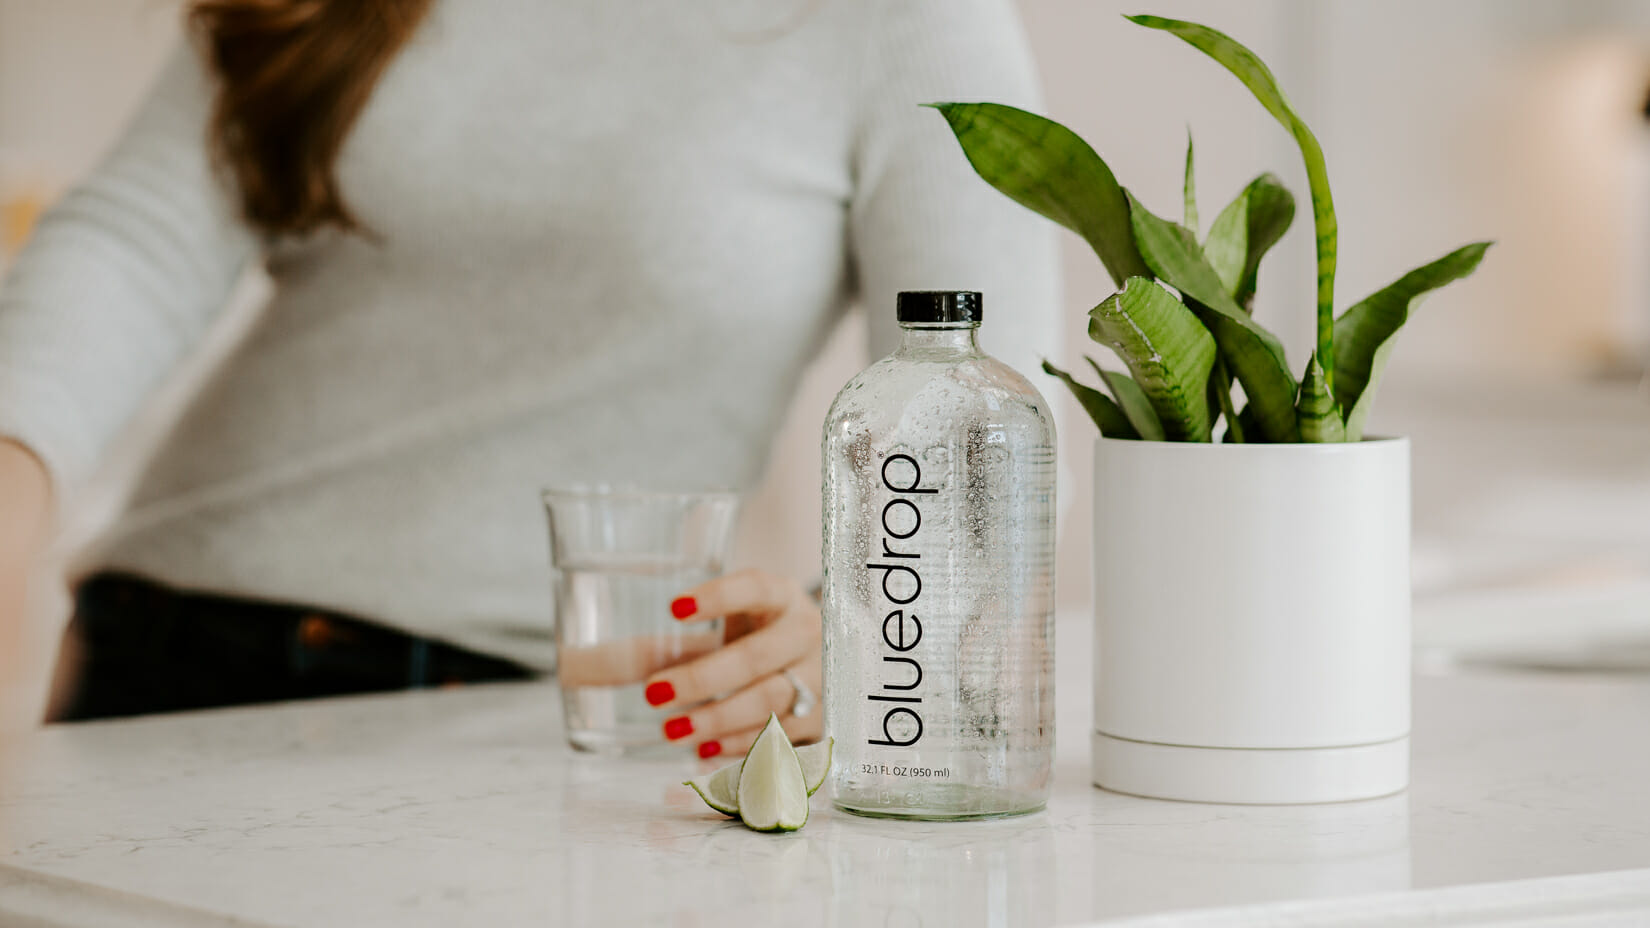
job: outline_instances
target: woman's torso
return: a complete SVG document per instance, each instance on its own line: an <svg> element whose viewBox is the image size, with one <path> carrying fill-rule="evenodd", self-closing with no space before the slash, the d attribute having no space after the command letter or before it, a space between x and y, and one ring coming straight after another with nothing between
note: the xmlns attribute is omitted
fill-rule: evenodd
<svg viewBox="0 0 1650 928"><path fill-rule="evenodd" d="M338 166L343 192L372 235L325 234L272 246L267 256L276 294L249 336L200 396L149 471L99 562L184 586L307 602L384 619L409 630L544 661L548 595L537 488L556 482L627 482L686 487L750 485L801 370L845 302L850 280L844 248L865 22L859 2L445 0L388 70L349 138Z"/></svg>

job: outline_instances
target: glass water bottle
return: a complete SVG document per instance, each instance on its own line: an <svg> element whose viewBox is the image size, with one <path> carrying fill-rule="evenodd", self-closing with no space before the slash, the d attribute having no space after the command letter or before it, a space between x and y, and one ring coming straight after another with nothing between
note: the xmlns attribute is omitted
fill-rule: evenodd
<svg viewBox="0 0 1650 928"><path fill-rule="evenodd" d="M1047 402L1022 375L980 351L976 338L984 302L977 292L900 292L896 309L903 339L897 351L857 375L838 393L824 428L824 584L826 729L836 739L831 778L835 806L857 814L914 819L970 819L1029 813L1045 806L1050 783L1053 740L1055 433Z"/></svg>

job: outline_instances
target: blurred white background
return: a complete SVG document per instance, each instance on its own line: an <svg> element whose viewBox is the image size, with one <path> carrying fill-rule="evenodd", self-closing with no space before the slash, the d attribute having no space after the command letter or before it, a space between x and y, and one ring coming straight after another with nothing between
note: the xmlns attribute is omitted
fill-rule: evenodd
<svg viewBox="0 0 1650 928"><path fill-rule="evenodd" d="M1418 637L1455 640L1464 624L1521 621L1476 595L1487 590L1584 588L1650 623L1650 404L1642 380L1650 332L1650 0L1173 0L1125 5L1109 0L1019 0L1044 78L1048 112L1090 140L1128 186L1163 213L1176 215L1186 131L1196 134L1202 211L1208 218L1257 172L1278 172L1301 200L1295 227L1266 265L1257 314L1282 336L1295 366L1304 364L1311 340L1312 243L1304 177L1290 139L1229 75L1175 39L1128 25L1119 14L1144 10L1207 22L1245 41L1271 63L1325 148L1341 223L1338 308L1460 244L1487 237L1499 242L1475 278L1436 294L1404 333L1376 415L1376 430L1414 436ZM19 243L32 216L96 161L178 35L178 0L0 0L0 266ZM836 388L861 366L858 319L850 319L807 380L742 532L743 559L812 578L818 565L818 425ZM110 516L128 476L193 381L256 307L260 287L254 281L222 330L130 436L92 497L79 502L71 539L84 542ZM1039 388L1067 408L1061 452L1069 460L1059 582L1064 609L1087 606L1089 424L1054 382L1037 374ZM1084 312L1110 292L1103 269L1080 242L1066 235L1067 365L1087 349Z"/></svg>

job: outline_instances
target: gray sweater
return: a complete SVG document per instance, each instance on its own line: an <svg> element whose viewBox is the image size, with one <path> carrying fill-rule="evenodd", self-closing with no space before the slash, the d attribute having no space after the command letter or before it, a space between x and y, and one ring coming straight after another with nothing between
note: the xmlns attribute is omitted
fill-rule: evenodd
<svg viewBox="0 0 1650 928"><path fill-rule="evenodd" d="M603 482L685 487L752 487L803 368L853 299L867 305L873 358L894 347L893 296L898 289L971 288L987 292L986 348L1025 372L1057 348L1055 253L1050 229L975 178L929 101L985 99L1033 105L1033 71L1010 0L445 0L391 66L352 132L338 165L343 192L374 237L331 233L269 241L242 221L203 144L211 87L194 55L180 53L103 165L45 218L0 292L0 430L34 449L70 494L150 392L199 340L249 262L266 262L276 293L244 342L197 398L150 468L95 563L188 588L314 604L538 664L548 661L546 547L536 489L559 482Z"/></svg>

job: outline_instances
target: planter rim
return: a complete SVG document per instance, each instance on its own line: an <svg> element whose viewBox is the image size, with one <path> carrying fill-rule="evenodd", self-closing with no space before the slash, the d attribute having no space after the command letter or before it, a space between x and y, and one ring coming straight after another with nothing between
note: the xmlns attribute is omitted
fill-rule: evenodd
<svg viewBox="0 0 1650 928"><path fill-rule="evenodd" d="M1208 455L1226 455L1231 456L1264 454L1297 456L1306 455L1330 456L1369 453L1409 444L1408 436L1368 436L1355 443L1232 443L1157 441L1110 438L1096 435L1096 447L1120 448L1127 445L1142 449L1150 448L1161 454Z"/></svg>

